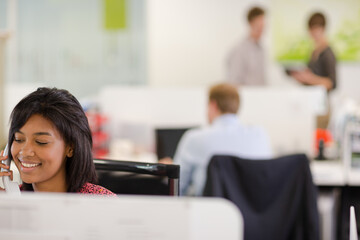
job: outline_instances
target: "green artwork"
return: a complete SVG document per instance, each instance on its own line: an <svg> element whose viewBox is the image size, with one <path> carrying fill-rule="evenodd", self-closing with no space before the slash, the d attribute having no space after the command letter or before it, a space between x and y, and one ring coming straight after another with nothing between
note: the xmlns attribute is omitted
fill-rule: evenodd
<svg viewBox="0 0 360 240"><path fill-rule="evenodd" d="M126 0L104 0L104 11L105 29L110 30L126 29Z"/></svg>
<svg viewBox="0 0 360 240"><path fill-rule="evenodd" d="M272 38L274 53L276 60L280 62L306 62L310 57L311 52L313 48L312 42L307 31L307 22L310 15L315 12L321 12L325 14L327 21L326 31L330 44L334 51L339 61L360 61L360 0L344 0L340 1L336 0L273 0L271 11Z"/></svg>

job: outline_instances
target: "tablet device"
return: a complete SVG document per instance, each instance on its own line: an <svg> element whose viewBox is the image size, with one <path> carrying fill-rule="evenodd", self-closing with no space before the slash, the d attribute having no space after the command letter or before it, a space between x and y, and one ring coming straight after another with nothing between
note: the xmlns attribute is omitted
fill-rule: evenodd
<svg viewBox="0 0 360 240"><path fill-rule="evenodd" d="M288 65L284 66L284 67L286 74L290 76L291 74L291 73L295 72L302 71L306 70L307 68L306 66L302 64L297 64L299 65Z"/></svg>

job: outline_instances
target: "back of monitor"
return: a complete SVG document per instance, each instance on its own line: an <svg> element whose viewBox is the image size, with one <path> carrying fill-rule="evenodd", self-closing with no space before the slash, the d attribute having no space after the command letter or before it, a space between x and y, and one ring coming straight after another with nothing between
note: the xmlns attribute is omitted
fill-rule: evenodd
<svg viewBox="0 0 360 240"><path fill-rule="evenodd" d="M159 197L133 197L129 196L115 197L107 197L54 194L22 194L22 196L14 196L6 194L0 194L0 215L5 217L0 218L0 230L2 238L14 240L22 239L35 240L44 239L48 240L117 239L125 239L140 240L155 239L159 240L172 239L178 240L215 239L239 240L243 238L243 222L240 212L233 204L223 199L202 199Z"/></svg>

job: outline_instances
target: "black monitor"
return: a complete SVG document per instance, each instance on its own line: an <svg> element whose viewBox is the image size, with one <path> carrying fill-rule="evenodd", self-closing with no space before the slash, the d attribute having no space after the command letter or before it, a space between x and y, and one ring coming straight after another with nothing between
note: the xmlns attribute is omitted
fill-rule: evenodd
<svg viewBox="0 0 360 240"><path fill-rule="evenodd" d="M159 160L160 159L166 157L168 157L173 158L175 154L177 147L178 144L181 138L186 131L190 129L191 128L157 128L159 129L155 129L156 143L156 152Z"/></svg>

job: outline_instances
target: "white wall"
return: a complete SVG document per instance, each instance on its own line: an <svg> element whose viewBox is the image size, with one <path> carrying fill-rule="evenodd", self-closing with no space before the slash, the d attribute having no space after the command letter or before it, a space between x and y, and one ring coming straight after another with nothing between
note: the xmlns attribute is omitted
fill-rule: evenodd
<svg viewBox="0 0 360 240"><path fill-rule="evenodd" d="M232 46L247 33L247 26L245 17L248 7L258 3L265 6L267 1L235 0L151 0L147 2L148 68L148 80L151 85L181 85L183 86L206 85L210 82L220 81L224 79L224 64L226 55Z"/></svg>
<svg viewBox="0 0 360 240"><path fill-rule="evenodd" d="M3 128L4 136L1 137L7 140L9 128L9 121L10 115L13 109L20 100L27 95L32 92L36 90L38 86L35 84L5 84L4 87L4 107L3 126L0 126Z"/></svg>
<svg viewBox="0 0 360 240"><path fill-rule="evenodd" d="M359 93L360 87L360 63L341 63L338 67L338 86L337 93L340 97L344 98L344 97L356 99L355 100L360 103L360 91Z"/></svg>

